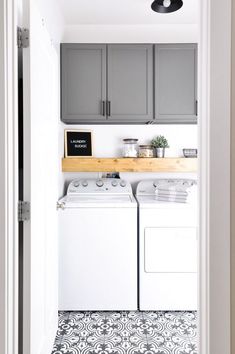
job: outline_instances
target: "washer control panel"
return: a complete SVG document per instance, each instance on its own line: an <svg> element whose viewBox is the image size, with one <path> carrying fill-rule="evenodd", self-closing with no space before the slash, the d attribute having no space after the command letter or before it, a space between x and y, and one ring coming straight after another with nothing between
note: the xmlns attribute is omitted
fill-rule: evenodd
<svg viewBox="0 0 235 354"><path fill-rule="evenodd" d="M118 181L117 179L114 179L111 183L113 187L117 187L119 182Z"/></svg>
<svg viewBox="0 0 235 354"><path fill-rule="evenodd" d="M69 184L67 192L67 195L86 194L122 194L132 194L132 188L130 183L122 179L110 178L100 178L98 179L78 179L74 180Z"/></svg>
<svg viewBox="0 0 235 354"><path fill-rule="evenodd" d="M96 185L99 187L103 187L104 183L102 179L100 179L96 181Z"/></svg>

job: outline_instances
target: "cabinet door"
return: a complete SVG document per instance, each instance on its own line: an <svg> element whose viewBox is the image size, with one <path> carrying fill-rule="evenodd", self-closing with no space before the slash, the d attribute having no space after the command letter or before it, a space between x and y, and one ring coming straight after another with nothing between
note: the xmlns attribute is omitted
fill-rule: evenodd
<svg viewBox="0 0 235 354"><path fill-rule="evenodd" d="M101 122L106 120L105 106L106 96L106 45L66 44L61 44L61 119L66 123L80 123Z"/></svg>
<svg viewBox="0 0 235 354"><path fill-rule="evenodd" d="M197 44L164 44L155 46L155 118L157 123L172 123L170 124L179 123L197 123Z"/></svg>
<svg viewBox="0 0 235 354"><path fill-rule="evenodd" d="M107 113L109 122L120 123L139 123L153 120L153 45L124 45L108 45L108 96Z"/></svg>

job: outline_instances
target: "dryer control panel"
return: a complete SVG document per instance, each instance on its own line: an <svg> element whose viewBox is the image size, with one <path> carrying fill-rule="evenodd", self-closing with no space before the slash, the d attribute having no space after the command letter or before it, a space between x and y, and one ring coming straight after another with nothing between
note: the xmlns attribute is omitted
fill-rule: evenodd
<svg viewBox="0 0 235 354"><path fill-rule="evenodd" d="M158 178L160 179L150 180L144 180L140 182L139 183L137 187L136 194L138 196L151 195L155 195L157 189L159 188L173 190L176 188L180 190L187 190L192 188L190 187L194 187L197 186L197 181L193 179L177 179L179 178L171 179L162 179Z"/></svg>

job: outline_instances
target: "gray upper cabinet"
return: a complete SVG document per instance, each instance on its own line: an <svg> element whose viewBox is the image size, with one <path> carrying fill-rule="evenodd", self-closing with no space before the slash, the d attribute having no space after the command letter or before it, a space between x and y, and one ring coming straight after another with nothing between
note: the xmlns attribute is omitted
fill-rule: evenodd
<svg viewBox="0 0 235 354"><path fill-rule="evenodd" d="M61 44L61 118L63 122L73 124L139 124L144 123L179 124L197 123L197 44L115 44L111 45L93 44Z"/></svg>
<svg viewBox="0 0 235 354"><path fill-rule="evenodd" d="M173 124L182 123L188 124L197 123L197 44L164 44L155 46L155 123L169 123Z"/></svg>
<svg viewBox="0 0 235 354"><path fill-rule="evenodd" d="M106 106L106 45L76 44L61 44L61 119L66 123L97 123L106 121L106 114L105 110Z"/></svg>
<svg viewBox="0 0 235 354"><path fill-rule="evenodd" d="M107 80L108 84L107 93L107 107L108 121L115 123L145 123L153 119L153 45L139 45L119 44L117 45L108 45L108 63Z"/></svg>

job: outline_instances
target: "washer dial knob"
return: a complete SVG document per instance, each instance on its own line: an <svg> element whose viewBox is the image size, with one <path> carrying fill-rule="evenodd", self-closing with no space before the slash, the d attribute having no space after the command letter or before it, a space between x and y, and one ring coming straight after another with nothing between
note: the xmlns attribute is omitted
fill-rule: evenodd
<svg viewBox="0 0 235 354"><path fill-rule="evenodd" d="M118 185L118 181L117 180L113 180L112 183L111 183L113 187L116 187Z"/></svg>
<svg viewBox="0 0 235 354"><path fill-rule="evenodd" d="M120 185L121 187L125 187L126 185L126 181L122 180L121 179Z"/></svg>
<svg viewBox="0 0 235 354"><path fill-rule="evenodd" d="M96 184L98 187L102 187L104 184L102 180L98 180L97 179Z"/></svg>
<svg viewBox="0 0 235 354"><path fill-rule="evenodd" d="M75 188L79 187L79 182L74 182L74 187L77 187Z"/></svg>
<svg viewBox="0 0 235 354"><path fill-rule="evenodd" d="M83 188L84 187L87 187L88 185L88 183L85 179L82 183Z"/></svg>

